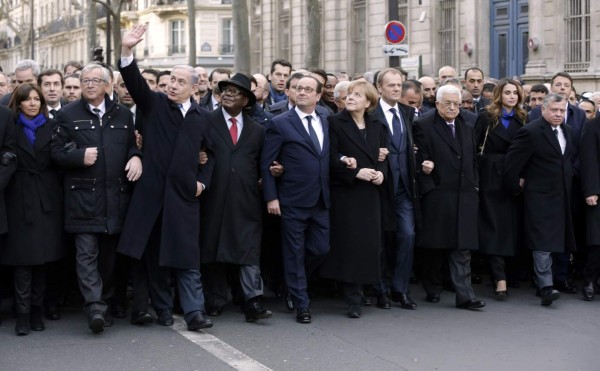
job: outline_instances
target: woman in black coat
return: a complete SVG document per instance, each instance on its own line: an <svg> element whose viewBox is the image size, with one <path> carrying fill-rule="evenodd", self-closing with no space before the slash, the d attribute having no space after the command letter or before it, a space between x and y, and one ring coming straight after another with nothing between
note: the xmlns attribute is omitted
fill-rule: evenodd
<svg viewBox="0 0 600 371"><path fill-rule="evenodd" d="M321 276L342 282L345 296L349 305L348 316L354 318L360 318L361 284L376 283L380 278L380 259L382 236L380 193L381 184L384 180L387 161L379 161L380 148L386 148L386 135L385 128L375 115L366 112L376 108L378 95L373 86L365 82L357 81L349 85L345 110L329 118L330 128L330 169L331 199L330 222L331 249L321 270Z"/></svg>
<svg viewBox="0 0 600 371"><path fill-rule="evenodd" d="M507 295L505 267L505 257L515 256L518 245L518 199L503 187L503 178L506 154L517 132L526 121L527 113L521 106L523 99L523 93L520 84L514 80L504 79L499 82L494 91L493 102L479 115L475 128L476 141L480 156L479 173L480 186L479 195L479 252L489 255L493 279L496 283L495 292L497 299L503 299Z"/></svg>
<svg viewBox="0 0 600 371"><path fill-rule="evenodd" d="M13 93L9 105L15 117L17 169L5 192L8 216L8 233L4 237L0 253L0 263L14 267L15 308L17 313L17 323L15 329L16 335L27 335L30 330L41 331L45 328L42 318L42 306L45 283L45 264L60 259L64 256L63 229L63 199L59 173L52 165L50 157L50 146L55 122L49 119L47 107L40 88L30 83L23 83Z"/></svg>

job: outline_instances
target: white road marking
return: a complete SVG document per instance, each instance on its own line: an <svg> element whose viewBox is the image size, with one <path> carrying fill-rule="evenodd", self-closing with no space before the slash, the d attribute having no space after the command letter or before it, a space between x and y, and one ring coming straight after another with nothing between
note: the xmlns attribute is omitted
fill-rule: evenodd
<svg viewBox="0 0 600 371"><path fill-rule="evenodd" d="M271 369L224 342L216 337L201 330L197 331L188 331L187 326L184 320L181 316L175 316L175 322L172 328L177 332L203 349L227 364L238 370L247 371L271 371Z"/></svg>

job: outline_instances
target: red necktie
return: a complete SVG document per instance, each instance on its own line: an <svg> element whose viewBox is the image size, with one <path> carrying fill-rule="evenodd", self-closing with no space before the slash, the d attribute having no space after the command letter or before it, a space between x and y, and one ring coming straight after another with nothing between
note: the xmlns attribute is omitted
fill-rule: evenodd
<svg viewBox="0 0 600 371"><path fill-rule="evenodd" d="M238 138L238 133L237 122L236 118L232 117L228 120L230 120L232 124L231 125L230 129L229 129L232 141L234 145L236 145Z"/></svg>

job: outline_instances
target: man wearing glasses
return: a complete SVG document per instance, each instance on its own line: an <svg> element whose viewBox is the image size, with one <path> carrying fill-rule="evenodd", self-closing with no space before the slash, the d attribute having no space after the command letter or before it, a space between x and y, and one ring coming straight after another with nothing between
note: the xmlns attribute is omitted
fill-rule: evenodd
<svg viewBox="0 0 600 371"><path fill-rule="evenodd" d="M313 77L305 76L298 80L296 87L296 107L274 118L267 128L261 163L265 197L269 214L281 216L281 226L285 281L297 311L296 322L305 324L311 322L310 301L307 292L307 280L320 264L329 249L329 141L328 124L326 115L315 110L317 103L321 97L322 84ZM277 160L285 169L283 175L276 181L269 168Z"/></svg>

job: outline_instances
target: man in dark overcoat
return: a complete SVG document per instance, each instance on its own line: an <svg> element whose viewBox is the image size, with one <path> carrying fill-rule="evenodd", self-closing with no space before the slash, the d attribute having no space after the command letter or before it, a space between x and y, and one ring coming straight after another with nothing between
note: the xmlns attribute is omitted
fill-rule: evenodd
<svg viewBox="0 0 600 371"><path fill-rule="evenodd" d="M478 248L477 220L478 204L478 178L473 128L462 120L459 115L461 93L454 85L441 86L436 93L436 110L433 116L419 119L414 126L414 138L417 149L417 163L423 163L426 159L434 163L433 171L427 174L423 171L417 171L417 188L419 192L422 216L417 245L423 248L429 249L423 265L423 284L429 300L440 296L440 277L444 252L448 255L449 271L456 293L456 307L467 309L478 309L485 306L484 302L476 299L471 284L470 251Z"/></svg>
<svg viewBox="0 0 600 371"><path fill-rule="evenodd" d="M119 252L141 261L134 270L134 279L144 279L140 271L145 270L148 275L152 303L157 313L159 324L169 326L173 324L173 296L170 285L170 272L174 270L185 320L189 330L212 327L212 322L205 317L204 299L199 269L200 263L199 240L200 210L198 197L211 181L203 170L211 165L210 160L203 168L199 164L199 153L204 141L206 128L209 121L208 114L191 98L198 82L197 72L191 67L182 65L173 67L167 94L152 92L139 72L137 64L133 59L132 48L140 42L146 29L144 25L136 25L122 39L122 56L119 69L138 110L145 116L143 145L145 173L135 188L119 246ZM146 308L133 308L137 311L144 312Z"/></svg>
<svg viewBox="0 0 600 371"><path fill-rule="evenodd" d="M545 97L542 106L542 117L524 126L518 133L508 151L506 159L505 185L515 194L523 190L524 208L524 223L525 243L533 252L535 278L540 293L542 305L547 306L560 297L559 292L553 287L552 254L575 250L574 230L571 217L572 159L574 152L574 144L571 128L567 125L563 125L566 109L565 98L555 93L550 93Z"/></svg>
<svg viewBox="0 0 600 371"><path fill-rule="evenodd" d="M262 223L262 195L259 188L260 176L260 157L264 139L264 128L249 117L242 108L255 105L255 97L251 90L250 78L238 72L230 80L220 81L218 85L221 95L221 107L210 113L211 123L207 135L214 165L210 188L202 197L201 210L201 253L204 276L208 315L219 314L227 299L227 268L229 264L235 265L245 303L244 308L246 321L251 322L271 316L271 312L261 307L259 300L263 293L263 284L260 272L260 255Z"/></svg>

